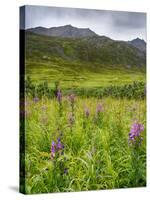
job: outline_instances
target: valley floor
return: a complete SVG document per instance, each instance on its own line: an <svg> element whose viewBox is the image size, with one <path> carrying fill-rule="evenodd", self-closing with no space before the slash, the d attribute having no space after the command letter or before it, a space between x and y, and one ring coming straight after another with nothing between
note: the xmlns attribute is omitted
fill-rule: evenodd
<svg viewBox="0 0 150 200"><path fill-rule="evenodd" d="M115 66L96 63L83 62L67 61L61 59L41 60L30 60L30 59L26 61L26 75L31 77L31 78L35 83L47 81L50 87L54 87L55 80L56 81L60 81L61 87L64 88L71 88L69 87L78 88L87 88L100 87L104 87L112 85L122 85L131 83L135 81L141 81L145 82L146 77L145 75L145 71L144 67L139 68L135 66L130 66L130 69L126 66L116 65Z"/></svg>

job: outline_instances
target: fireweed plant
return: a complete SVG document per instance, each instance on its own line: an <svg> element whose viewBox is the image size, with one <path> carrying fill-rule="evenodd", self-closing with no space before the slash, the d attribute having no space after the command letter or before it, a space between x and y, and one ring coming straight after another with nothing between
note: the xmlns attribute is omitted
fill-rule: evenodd
<svg viewBox="0 0 150 200"><path fill-rule="evenodd" d="M89 121L90 115L90 109L86 106L84 106L83 111L83 128L85 131L87 133Z"/></svg>
<svg viewBox="0 0 150 200"><path fill-rule="evenodd" d="M49 99L44 97L40 99L27 98L27 109L30 113L30 117L26 117L26 167L26 193L56 192L90 190L105 189L126 187L144 186L146 183L146 165L145 130L145 105L143 100L112 99L111 97L100 100L96 98L81 98L74 95L64 96L59 88L54 99ZM138 120L134 121L130 113L132 108L135 103L139 109L133 109L134 115Z"/></svg>
<svg viewBox="0 0 150 200"><path fill-rule="evenodd" d="M67 165L66 158L64 155L65 146L64 145L62 141L63 137L63 133L61 131L59 137L57 137L56 141L53 140L51 144L50 151L50 160L52 161L53 165L53 174L55 179L59 174L59 178L64 180L66 175L68 174L68 169Z"/></svg>
<svg viewBox="0 0 150 200"><path fill-rule="evenodd" d="M142 144L143 139L143 135L142 134L144 130L144 125L140 123L137 121L135 121L131 126L131 128L129 134L128 142L131 149L131 159L133 172L131 176L132 177L131 179L133 183L134 186L138 186L140 180L139 180L141 176L140 161L140 148Z"/></svg>
<svg viewBox="0 0 150 200"><path fill-rule="evenodd" d="M62 102L63 98L62 93L60 89L59 88L56 94L56 96L58 103L58 113L59 113L58 117L58 121L57 126L58 124L57 133L55 134L55 138L57 134L59 136L54 140L52 141L50 149L50 159L53 163L54 167L54 175L55 173L56 177L59 172L61 176L66 175L67 175L68 171L68 168L66 166L66 161L65 163L66 158L64 156L64 149L65 147L62 141L64 136L62 131L61 120L63 113L62 114L63 110Z"/></svg>
<svg viewBox="0 0 150 200"><path fill-rule="evenodd" d="M97 126L102 127L103 120L102 122L103 119L104 107L102 103L98 103L96 107L95 114L95 121L97 125Z"/></svg>

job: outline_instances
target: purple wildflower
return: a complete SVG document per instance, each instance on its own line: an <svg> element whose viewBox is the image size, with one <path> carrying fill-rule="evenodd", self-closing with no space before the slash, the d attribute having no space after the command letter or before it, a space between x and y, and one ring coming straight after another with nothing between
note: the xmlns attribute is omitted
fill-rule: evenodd
<svg viewBox="0 0 150 200"><path fill-rule="evenodd" d="M90 114L90 112L88 108L85 108L85 116L88 118Z"/></svg>
<svg viewBox="0 0 150 200"><path fill-rule="evenodd" d="M51 150L51 152L55 153L56 149L56 145L54 141L52 141Z"/></svg>
<svg viewBox="0 0 150 200"><path fill-rule="evenodd" d="M54 141L52 141L51 147L50 152L51 150L51 158L52 160L55 156L56 149L56 145Z"/></svg>
<svg viewBox="0 0 150 200"><path fill-rule="evenodd" d="M55 156L55 154L60 155L60 154L63 155L63 152L64 146L61 142L60 138L57 138L57 142L55 143L56 142L52 141L50 152L51 150L51 158L52 160Z"/></svg>
<svg viewBox="0 0 150 200"><path fill-rule="evenodd" d="M34 97L33 100L36 104L39 100L39 98L38 97Z"/></svg>
<svg viewBox="0 0 150 200"><path fill-rule="evenodd" d="M58 90L57 93L57 99L60 104L62 101L62 94L60 90Z"/></svg>
<svg viewBox="0 0 150 200"><path fill-rule="evenodd" d="M96 113L99 114L99 113L104 111L103 105L102 104L98 104L96 108Z"/></svg>
<svg viewBox="0 0 150 200"><path fill-rule="evenodd" d="M141 133L144 129L144 128L143 124L141 124L137 122L136 122L132 124L131 129L129 135L129 144L137 144L138 143L140 145L143 139L141 135Z"/></svg>
<svg viewBox="0 0 150 200"><path fill-rule="evenodd" d="M57 150L61 150L62 149L62 145L61 141L58 141L57 146Z"/></svg>
<svg viewBox="0 0 150 200"><path fill-rule="evenodd" d="M75 101L75 95L74 94L70 94L68 97L68 99L72 105Z"/></svg>
<svg viewBox="0 0 150 200"><path fill-rule="evenodd" d="M64 170L64 174L67 174L68 173L68 169L66 167Z"/></svg>

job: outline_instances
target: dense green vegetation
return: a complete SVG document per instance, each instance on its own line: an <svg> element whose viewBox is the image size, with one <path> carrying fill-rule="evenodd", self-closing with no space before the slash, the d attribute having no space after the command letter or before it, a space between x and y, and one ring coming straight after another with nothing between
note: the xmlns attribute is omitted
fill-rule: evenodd
<svg viewBox="0 0 150 200"><path fill-rule="evenodd" d="M85 88L64 88L62 89L62 93L65 95L71 94L72 93L82 97L95 97L100 98L109 96L114 97L123 98L125 97L129 99L144 99L146 95L146 88L145 83L141 82L134 82L131 84L125 84L121 86L113 85L105 87L101 87ZM25 84L26 93L28 96L41 98L44 96L49 97L47 98L52 98L56 97L56 95L58 88L60 89L59 81L58 83L56 80L55 84L55 87L52 88L48 86L48 84L46 81L42 83L36 84L34 84L30 78L31 77L27 77Z"/></svg>
<svg viewBox="0 0 150 200"><path fill-rule="evenodd" d="M96 62L106 64L116 64L140 66L144 66L145 62L145 57L144 53L140 51L136 48L123 41L115 41L103 36L97 36L81 38L74 38L76 39L68 38L64 38L52 37L37 35L26 31L26 57L31 59L35 58L40 60L41 59L46 59L50 60L56 58L61 58L68 61L75 61Z"/></svg>
<svg viewBox="0 0 150 200"><path fill-rule="evenodd" d="M99 66L99 64L91 63L87 63L67 62L63 60L58 60L56 61L42 61L44 62L38 61L29 61L29 59L26 63L26 72L31 78L35 83L47 81L50 86L50 87L54 87L55 80L56 81L60 81L61 85L61 87L65 88L70 87L78 88L82 87L83 88L87 87L88 88L115 85L121 85L131 83L134 81L145 81L145 72L143 68L139 69L135 67L134 67L130 69L125 68L122 66L108 66L103 65Z"/></svg>
<svg viewBox="0 0 150 200"><path fill-rule="evenodd" d="M135 48L130 46L123 42L113 41L105 37L97 37L78 39L67 39L51 37L42 36L26 32L26 74L29 75L34 82L42 82L47 81L50 87L54 87L55 81L60 81L61 87L70 88L72 87L77 88L89 88L105 86L112 85L121 85L135 81L145 81L145 58L144 54ZM89 56L83 56L83 53L87 54Z"/></svg>
<svg viewBox="0 0 150 200"><path fill-rule="evenodd" d="M146 186L146 94L145 57L144 53L124 42L114 41L106 37L98 37L71 39L42 36L27 32L26 33L25 51L26 49L25 60L26 71L25 78L25 106L23 98L20 104L21 124L20 122L21 130L20 135L22 160L21 165L21 184L20 191L31 194L36 193L59 192L121 188Z"/></svg>
<svg viewBox="0 0 150 200"><path fill-rule="evenodd" d="M25 113L26 117L25 166L26 166L25 175L25 193L35 193L56 192L88 190L106 189L145 186L146 182L146 152L145 133L146 129L145 114L145 101L131 100L124 99L120 100L108 98L100 100L93 98L82 98L76 97L73 104L74 107L72 111L72 103L64 96L61 103L56 99L48 99L44 97L41 100L28 98L26 100L26 109ZM144 125L144 131L140 134L143 138L141 146L129 145L128 140L131 126L135 119ZM64 146L63 151L60 150L52 157L52 143L57 141L59 137ZM99 112L96 110L98 105L102 105L102 108ZM74 116L74 120L71 120L72 115Z"/></svg>

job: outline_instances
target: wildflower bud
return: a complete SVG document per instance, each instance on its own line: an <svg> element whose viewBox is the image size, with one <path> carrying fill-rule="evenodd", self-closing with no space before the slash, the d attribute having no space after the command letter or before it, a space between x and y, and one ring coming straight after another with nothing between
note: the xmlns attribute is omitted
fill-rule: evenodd
<svg viewBox="0 0 150 200"><path fill-rule="evenodd" d="M60 104L62 101L62 94L60 90L58 90L57 93L57 99Z"/></svg>
<svg viewBox="0 0 150 200"><path fill-rule="evenodd" d="M38 97L34 97L33 100L36 104L39 100L39 98Z"/></svg>
<svg viewBox="0 0 150 200"><path fill-rule="evenodd" d="M66 175L68 173L68 169L66 167L64 170L64 174Z"/></svg>
<svg viewBox="0 0 150 200"><path fill-rule="evenodd" d="M98 104L96 108L96 112L98 115L101 111L102 113L104 109L103 108L102 104Z"/></svg>
<svg viewBox="0 0 150 200"><path fill-rule="evenodd" d="M68 97L68 99L72 105L75 101L75 95L74 94L70 94Z"/></svg>

